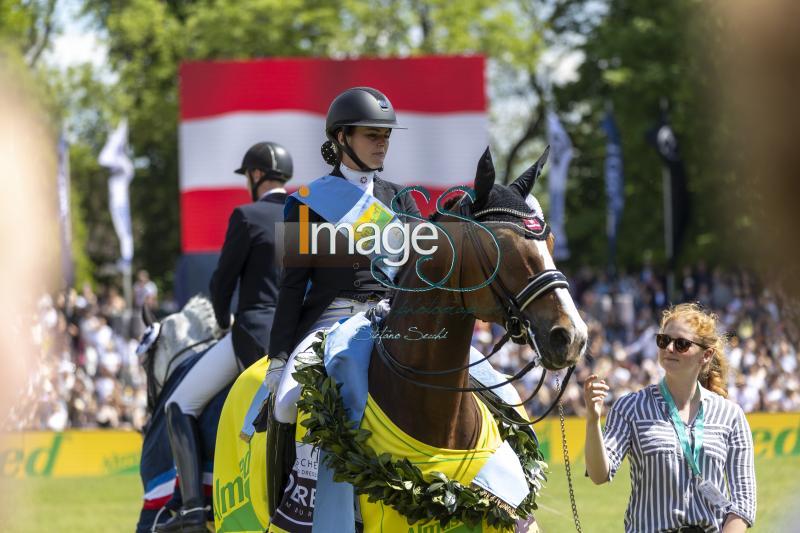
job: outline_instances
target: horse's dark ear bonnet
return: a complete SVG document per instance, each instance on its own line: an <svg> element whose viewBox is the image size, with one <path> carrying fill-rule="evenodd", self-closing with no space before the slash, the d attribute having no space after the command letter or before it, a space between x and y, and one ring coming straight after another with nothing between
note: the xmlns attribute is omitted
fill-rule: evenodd
<svg viewBox="0 0 800 533"><path fill-rule="evenodd" d="M550 148L548 145L545 150L536 162L514 181L509 187L519 193L524 198L532 192L533 188L547 161L549 154Z"/></svg>
<svg viewBox="0 0 800 533"><path fill-rule="evenodd" d="M528 238L546 239L550 231L541 212L535 212L526 202L526 198L531 192L549 154L549 145L540 158L510 185L506 186L495 183L495 172L490 152L486 150L479 161L475 179L476 200L471 212L472 217L481 222L494 222L510 228Z"/></svg>
<svg viewBox="0 0 800 533"><path fill-rule="evenodd" d="M486 205L490 192L495 182L495 171L489 147L487 147L480 159L477 166L474 187L476 195L476 199L472 208L473 212L479 210Z"/></svg>

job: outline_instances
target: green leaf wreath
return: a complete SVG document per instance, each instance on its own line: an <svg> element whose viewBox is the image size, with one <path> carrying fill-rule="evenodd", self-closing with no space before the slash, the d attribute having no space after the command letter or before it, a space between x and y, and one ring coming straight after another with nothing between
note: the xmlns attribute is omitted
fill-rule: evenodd
<svg viewBox="0 0 800 533"><path fill-rule="evenodd" d="M388 453L378 455L366 442L372 433L359 427L359 422L349 421L340 393L341 385L327 375L322 359L325 336L321 334L312 351L298 357L298 371L293 375L303 388L298 408L310 415L301 423L307 430L302 441L328 451L325 462L334 471L334 481L351 483L357 494L366 494L370 502L380 501L390 506L407 518L408 523L438 521L443 528L456 519L473 527L484 520L492 527L512 528L518 520L529 518L537 507L536 498L546 478L546 464L531 431L527 428L510 423L495 415L500 434L509 444L517 455L523 468L530 492L516 510L479 486L465 486L440 472L432 472L432 479L425 479L420 469L406 459L394 461Z"/></svg>

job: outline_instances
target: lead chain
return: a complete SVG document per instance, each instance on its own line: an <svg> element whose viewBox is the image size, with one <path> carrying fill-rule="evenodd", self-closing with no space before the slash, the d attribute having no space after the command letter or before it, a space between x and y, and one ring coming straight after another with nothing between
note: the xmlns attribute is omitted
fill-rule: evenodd
<svg viewBox="0 0 800 533"><path fill-rule="evenodd" d="M569 456L565 430L565 421L563 405L559 399L558 405L562 443L562 447L570 500L571 504L573 518L577 532L582 533L582 530L577 510L571 473L571 466ZM558 376L555 376L555 380L557 392L560 392L560 384Z"/></svg>

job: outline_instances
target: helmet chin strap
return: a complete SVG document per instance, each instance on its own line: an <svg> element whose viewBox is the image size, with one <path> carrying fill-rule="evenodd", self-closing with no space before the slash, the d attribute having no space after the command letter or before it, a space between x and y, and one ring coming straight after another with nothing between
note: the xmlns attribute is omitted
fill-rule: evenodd
<svg viewBox="0 0 800 533"><path fill-rule="evenodd" d="M251 184L250 189L252 201L255 202L259 200L258 191L259 186L269 179L274 179L274 175L268 173L264 173L264 174L259 180L254 183L253 184L252 179L248 178Z"/></svg>
<svg viewBox="0 0 800 533"><path fill-rule="evenodd" d="M346 134L344 136L344 143L342 144L338 142L338 139L332 139L334 143L340 150L349 156L356 165L358 165L359 169L364 172L372 172L376 171L383 172L383 166L375 168L371 168L364 163L355 153L348 143Z"/></svg>

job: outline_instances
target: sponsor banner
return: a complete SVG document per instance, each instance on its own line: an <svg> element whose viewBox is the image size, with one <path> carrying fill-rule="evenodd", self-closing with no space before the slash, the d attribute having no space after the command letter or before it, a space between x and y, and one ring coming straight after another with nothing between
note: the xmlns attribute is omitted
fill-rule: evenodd
<svg viewBox="0 0 800 533"><path fill-rule="evenodd" d="M746 416L753 436L755 458L763 458L800 457L800 413L752 413ZM560 422L556 415L550 415L547 419L536 425L535 429L546 460L550 464L563 463L563 454L561 442ZM576 417L566 417L565 422L565 431L570 460L584 462L585 428L585 419Z"/></svg>
<svg viewBox="0 0 800 533"><path fill-rule="evenodd" d="M40 477L93 477L123 475L138 475L142 443L142 438L139 433L131 431L92 430L88 431L3 433L0 437L0 477L18 479Z"/></svg>
<svg viewBox="0 0 800 533"><path fill-rule="evenodd" d="M335 96L351 86L371 86L381 90L393 104L399 123L409 129L394 131L383 177L405 185L422 185L437 191L473 182L477 161L489 143L483 57L448 56L395 59L288 59L276 58L246 61L192 62L182 64L180 72L181 121L179 129L181 228L182 252L186 253L212 253L219 250L223 242L228 219L233 208L250 200L245 178L232 172L240 165L244 152L254 143L268 140L280 143L290 152L294 163L294 176L288 184L290 192L330 172L320 153L328 107Z"/></svg>
<svg viewBox="0 0 800 533"><path fill-rule="evenodd" d="M140 434L131 431L94 430L88 431L7 433L0 435L0 477L18 479L41 477L93 477L123 475L138 475L142 440ZM756 413L746 416L752 430L755 458L778 458L789 457L800 458L800 413ZM536 425L535 429L546 460L550 465L563 463L563 457L559 419L554 415ZM585 436L585 422L583 418L569 417L564 420L570 459L582 462Z"/></svg>

